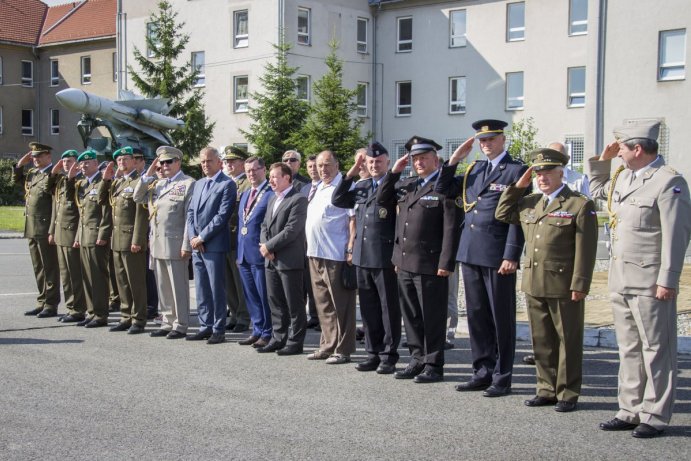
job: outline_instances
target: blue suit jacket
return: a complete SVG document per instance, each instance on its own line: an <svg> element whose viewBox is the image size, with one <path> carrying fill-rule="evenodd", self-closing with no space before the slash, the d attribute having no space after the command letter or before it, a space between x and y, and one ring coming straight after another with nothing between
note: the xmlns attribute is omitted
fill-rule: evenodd
<svg viewBox="0 0 691 461"><path fill-rule="evenodd" d="M236 184L224 174L219 174L202 199L202 194L206 178L202 178L195 183L194 190L187 213L187 221L188 239L192 240L196 235L203 239L206 252L230 252L230 235L227 231L229 219L233 211L236 201Z"/></svg>
<svg viewBox="0 0 691 461"><path fill-rule="evenodd" d="M245 215L245 210L251 189L244 191L241 196L239 206L239 213L237 259L238 263L246 262L253 265L264 265L265 261L259 250L260 237L261 233L261 225L267 211L267 206L274 193L268 183L265 184L265 191L258 202L259 193L255 199L256 203L250 213L249 220ZM241 230L244 226L247 228L247 234L243 236Z"/></svg>

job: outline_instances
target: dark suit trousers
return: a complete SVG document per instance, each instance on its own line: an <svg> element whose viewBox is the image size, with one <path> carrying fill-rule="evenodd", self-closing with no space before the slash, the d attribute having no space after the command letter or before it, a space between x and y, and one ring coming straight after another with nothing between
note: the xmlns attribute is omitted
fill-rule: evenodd
<svg viewBox="0 0 691 461"><path fill-rule="evenodd" d="M79 249L66 246L57 246L59 267L65 300L65 306L68 310L68 314L86 314L86 302L84 296L82 273L82 268L80 260Z"/></svg>
<svg viewBox="0 0 691 461"><path fill-rule="evenodd" d="M252 325L252 335L266 339L270 339L272 334L272 326L271 311L268 300L265 269L264 265L255 265L244 262L238 266L241 279L244 296Z"/></svg>
<svg viewBox="0 0 691 461"><path fill-rule="evenodd" d="M302 292L300 288L303 284L303 269L287 270L277 270L272 263L265 267L267 291L271 313L273 330L272 335L272 341L285 345L297 344L302 346L306 333L306 315Z"/></svg>
<svg viewBox="0 0 691 461"><path fill-rule="evenodd" d="M375 269L357 267L358 293L365 334L365 348L370 358L379 357L383 363L394 364L399 360L398 348L401 336L401 312L399 304L397 278L393 268Z"/></svg>
<svg viewBox="0 0 691 461"><path fill-rule="evenodd" d="M193 251L193 264L200 331L225 334L227 310L226 303L225 280L225 253L219 252L208 252Z"/></svg>
<svg viewBox="0 0 691 461"><path fill-rule="evenodd" d="M516 312L516 274L504 275L497 274L498 268L487 267L467 264L462 264L462 272L465 289L466 304L473 366L473 379L503 387L511 386L512 373L515 350Z"/></svg>
<svg viewBox="0 0 691 461"><path fill-rule="evenodd" d="M109 275L108 264L110 249L106 246L94 246L88 247L80 246L80 256L82 267L83 283L88 315L95 320L107 320L109 311L108 300L108 279Z"/></svg>
<svg viewBox="0 0 691 461"><path fill-rule="evenodd" d="M239 269L237 265L237 250L231 250L226 256L226 300L228 308L228 324L241 324L249 326L250 322L250 317L244 295ZM237 240L237 235L233 237Z"/></svg>
<svg viewBox="0 0 691 461"><path fill-rule="evenodd" d="M398 285L401 311L410 352L412 365L424 364L440 369L444 366L445 337L448 295L448 278L414 273L399 269L398 274Z"/></svg>
<svg viewBox="0 0 691 461"><path fill-rule="evenodd" d="M58 263L56 246L48 243L47 237L43 238L29 238L28 241L30 254L34 268L35 278L39 294L37 298L37 303L36 307L57 310L60 300L60 284Z"/></svg>

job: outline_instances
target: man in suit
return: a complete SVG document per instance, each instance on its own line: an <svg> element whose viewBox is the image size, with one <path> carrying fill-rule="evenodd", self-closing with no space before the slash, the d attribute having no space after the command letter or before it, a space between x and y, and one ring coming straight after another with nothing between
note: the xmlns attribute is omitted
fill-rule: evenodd
<svg viewBox="0 0 691 461"><path fill-rule="evenodd" d="M108 301L108 256L109 248L108 244L112 234L112 211L109 201L108 188L103 186L103 179L98 167L97 153L92 150L87 150L78 157L78 167L82 175L80 180L76 181L77 165L72 166L68 174L68 185L75 188L75 201L79 209L79 225L76 240L76 245L80 250L84 290L86 296L87 312L87 317L76 324L87 328L106 327L109 312Z"/></svg>
<svg viewBox="0 0 691 461"><path fill-rule="evenodd" d="M244 295L252 324L252 334L247 338L238 342L242 345L253 345L256 349L268 344L272 336L271 315L267 292L264 259L259 250L261 230L261 225L266 214L268 202L274 194L266 178L266 168L263 159L252 156L245 161L245 172L251 188L243 193L240 202L237 262L240 273Z"/></svg>
<svg viewBox="0 0 691 461"><path fill-rule="evenodd" d="M601 156L589 159L593 197L606 199L610 222L610 257L609 288L620 359L618 404L619 410L613 420L599 424L602 430L632 430L633 437L648 438L659 436L668 425L672 415L677 376L677 312L676 297L691 229L691 204L688 185L684 178L657 154L660 123L638 122L614 129L616 141L606 146ZM624 162L611 177L611 160L617 156Z"/></svg>
<svg viewBox="0 0 691 461"><path fill-rule="evenodd" d="M158 286L159 309L162 314L161 328L152 332L150 336L171 339L185 338L189 325L189 305L190 301L188 261L192 253L192 247L188 238L188 229L186 225L187 213L195 184L194 179L184 174L181 169L183 154L179 149L169 146L161 146L156 151L157 157L135 187L133 200L148 205L150 228L149 244L151 260ZM164 178L157 179L157 167L162 170Z"/></svg>
<svg viewBox="0 0 691 461"><path fill-rule="evenodd" d="M464 284L471 349L473 360L473 375L470 381L456 385L458 391L484 391L484 397L498 397L510 394L515 349L516 315L516 271L525 239L519 225L502 223L495 218L495 210L501 193L521 177L527 168L522 162L512 159L504 147L505 143L504 128L508 125L504 121L488 119L474 122L472 126L476 131L475 137L470 138L457 148L443 169L438 190L450 192L464 208L465 215L456 259L461 263ZM487 159L470 162L462 178L452 181L458 162L469 155L476 138Z"/></svg>
<svg viewBox="0 0 691 461"><path fill-rule="evenodd" d="M447 200L444 194L434 191L439 176L437 152L442 147L431 139L414 136L404 146L409 154L398 159L391 170L384 178L378 190L377 203L382 206L390 206L392 201L397 201L396 233L392 259L397 272L400 305L411 359L405 370L394 373L395 379L412 379L417 383L430 383L442 381L443 376L448 290L448 278L455 267L454 256L458 240L458 223L459 215L452 200ZM411 160L417 176L401 179L401 174Z"/></svg>
<svg viewBox="0 0 691 461"><path fill-rule="evenodd" d="M48 238L52 212L52 190L58 177L50 174L52 168L51 147L40 143L29 143L30 151L21 158L14 167L12 177L14 183L23 185L25 193L25 217L24 238L28 239L29 249L38 290L38 295L35 308L23 314L43 318L56 316L60 298L59 273L56 247L48 243ZM33 162L33 167L26 170L25 167Z"/></svg>
<svg viewBox="0 0 691 461"><path fill-rule="evenodd" d="M298 151L294 150L285 151L282 157L282 162L290 166L292 173L292 183L293 187L299 191L303 186L310 184L310 178L302 176L299 172L301 164L301 155Z"/></svg>
<svg viewBox="0 0 691 461"><path fill-rule="evenodd" d="M225 341L226 318L225 261L226 253L230 251L230 234L228 230L228 222L236 203L237 188L234 182L222 173L222 161L218 150L212 147L202 149L199 156L201 167L205 177L197 181L187 213L187 230L189 242L193 249L193 263L200 327L199 332L192 336L188 336L186 340L197 341L206 339L208 344L218 344Z"/></svg>
<svg viewBox="0 0 691 461"><path fill-rule="evenodd" d="M526 406L535 407L553 405L556 412L570 412L574 410L581 391L584 318L584 301L589 291L596 257L598 230L597 217L593 201L581 194L573 191L563 181L563 169L568 161L568 156L558 151L547 148L531 152L532 165L514 185L509 186L502 194L495 213L497 219L508 223L521 225L527 242L523 264L522 291L526 294L529 319L537 369L537 396L524 402ZM537 173L537 193L525 196L533 171Z"/></svg>
<svg viewBox="0 0 691 461"><path fill-rule="evenodd" d="M249 190L250 184L244 170L244 163L249 155L242 148L234 146L228 146L224 149L223 164L223 170L226 175L235 182L237 188L236 203L229 220L230 244L230 250L226 256L226 296L228 308L227 329L235 333L244 332L249 328L250 318L244 295L239 269L237 265L238 223L239 203L242 192Z"/></svg>
<svg viewBox="0 0 691 461"><path fill-rule="evenodd" d="M281 355L296 355L302 353L306 329L306 315L302 290L305 252L305 228L307 199L292 186L292 171L286 163L275 163L270 166L269 181L274 194L267 206L267 210L261 226L260 251L265 260L267 290L272 319L272 337L268 344L256 350L261 353L277 352Z"/></svg>
<svg viewBox="0 0 691 461"><path fill-rule="evenodd" d="M79 211L75 201L74 183L71 188L68 181L67 174L75 163L79 154L76 150L67 150L62 154L61 159L53 168L51 174L57 177L53 191L53 210L52 219L49 231L49 243L56 245L61 278L67 314L58 318L61 323L76 323L85 319L86 308L79 248L75 247L75 243L79 220Z"/></svg>
<svg viewBox="0 0 691 461"><path fill-rule="evenodd" d="M103 172L103 187L109 188L109 198L113 216L113 227L111 244L113 263L119 296L121 317L118 324L110 328L111 332L126 331L130 334L143 334L147 319L147 302L146 283L142 283L146 278L147 255L148 213L143 204L134 202L134 189L140 178L139 173L134 167L133 148L128 145L113 152L113 158L117 163L118 177L113 181L115 175L113 162L110 162Z"/></svg>
<svg viewBox="0 0 691 461"><path fill-rule="evenodd" d="M308 306L308 311L309 317L306 326L308 329L313 328L317 331L321 331L313 293L309 271L309 266L307 257L305 257L305 268L303 280L304 282L304 293L305 301ZM314 196L318 186L321 181L317 167L316 160L317 155L310 155L306 161L306 169L311 180L310 184L303 187L300 191L308 200L308 204Z"/></svg>
<svg viewBox="0 0 691 461"><path fill-rule="evenodd" d="M332 199L333 205L344 208L354 208L356 212L356 236L352 250L352 262L357 266L358 293L364 329L365 347L369 358L355 366L358 371L376 371L380 374L390 374L394 372L399 355L397 351L401 335L401 321L396 274L391 261L394 243L396 218L396 197L392 195L387 203L378 203L376 193L389 168L389 153L380 143L376 142L363 152L359 151L354 164L345 177L336 187ZM368 169L368 174L372 177L354 182L356 177L362 177L361 172L363 165Z"/></svg>

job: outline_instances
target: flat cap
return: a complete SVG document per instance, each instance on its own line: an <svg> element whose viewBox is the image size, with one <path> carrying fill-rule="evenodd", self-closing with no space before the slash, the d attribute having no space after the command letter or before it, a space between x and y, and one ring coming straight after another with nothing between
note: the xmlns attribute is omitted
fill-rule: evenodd
<svg viewBox="0 0 691 461"><path fill-rule="evenodd" d="M613 131L615 137L618 142L626 142L632 139L648 139L657 141L660 129L660 121L637 121L621 126L615 127Z"/></svg>
<svg viewBox="0 0 691 461"><path fill-rule="evenodd" d="M182 151L174 147L170 146L159 146L156 151L156 155L159 161L176 159L180 160L183 156Z"/></svg>
<svg viewBox="0 0 691 461"><path fill-rule="evenodd" d="M418 136L414 136L408 140L409 141L405 144L405 148L412 156L432 151L436 152L437 151L442 149L442 146L430 139Z"/></svg>
<svg viewBox="0 0 691 461"><path fill-rule="evenodd" d="M386 148L380 143L375 141L367 147L366 156L375 158L382 155L387 155L388 157L388 152Z"/></svg>
<svg viewBox="0 0 691 461"><path fill-rule="evenodd" d="M43 153L48 153L52 150L51 146L36 142L32 142L28 144L30 148L32 156L37 156Z"/></svg>
<svg viewBox="0 0 691 461"><path fill-rule="evenodd" d="M75 159L79 157L79 153L77 150L71 149L66 151L61 155L61 159L69 158L70 157L75 158Z"/></svg>
<svg viewBox="0 0 691 461"><path fill-rule="evenodd" d="M475 138L480 139L492 137L499 135L504 133L504 129L509 123L500 120L492 119L483 119L477 121L472 124L472 128L476 130Z"/></svg>
<svg viewBox="0 0 691 461"><path fill-rule="evenodd" d="M91 149L85 151L80 154L77 160L79 162L87 160L93 160L97 159L97 152Z"/></svg>
<svg viewBox="0 0 691 461"><path fill-rule="evenodd" d="M224 152L223 160L246 160L248 157L248 153L243 149L239 147L230 145L225 147Z"/></svg>
<svg viewBox="0 0 691 461"><path fill-rule="evenodd" d="M568 156L556 150L548 148L541 148L535 150L530 153L531 162L534 171L540 171L549 170L559 166L565 166L569 160Z"/></svg>

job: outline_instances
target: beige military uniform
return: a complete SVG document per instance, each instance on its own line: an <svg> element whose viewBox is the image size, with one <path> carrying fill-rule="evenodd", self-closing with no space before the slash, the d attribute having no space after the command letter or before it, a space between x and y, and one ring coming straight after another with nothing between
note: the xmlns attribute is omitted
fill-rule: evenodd
<svg viewBox="0 0 691 461"><path fill-rule="evenodd" d="M618 402L620 410L615 417L627 422L648 424L660 430L668 425L672 415L677 373L677 354L676 299L662 300L655 298L657 287L661 286L677 290L691 231L691 202L688 185L682 176L658 157L649 168L633 179L633 171L626 169L620 172L612 189L611 160L589 159L592 197L610 200L611 219L609 290L613 305L614 320L620 358Z"/></svg>
<svg viewBox="0 0 691 461"><path fill-rule="evenodd" d="M237 187L236 203L232 214L229 219L230 237L230 250L226 255L226 269L225 273L226 281L226 299L228 307L228 314L227 323L231 325L235 324L250 325L249 313L246 306L239 270L237 266L237 254L239 210L239 204L242 192L248 190L251 186L244 173L237 178L232 178Z"/></svg>
<svg viewBox="0 0 691 461"><path fill-rule="evenodd" d="M589 293L596 256L598 229L594 202L565 185L545 209L544 203L545 195L539 193L523 197L525 189L510 186L501 196L495 214L497 219L508 223L521 225L525 238L526 246L523 261L522 289L527 295L529 318L536 364L537 386L537 396L571 402L576 402L580 394L582 379L582 357L584 318L584 301L571 301L572 291Z"/></svg>

